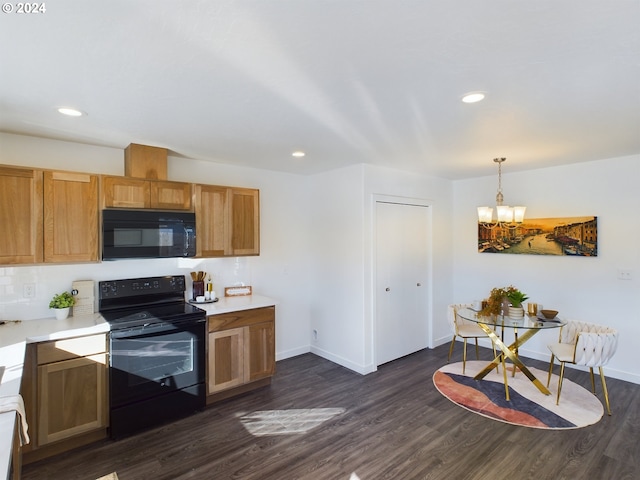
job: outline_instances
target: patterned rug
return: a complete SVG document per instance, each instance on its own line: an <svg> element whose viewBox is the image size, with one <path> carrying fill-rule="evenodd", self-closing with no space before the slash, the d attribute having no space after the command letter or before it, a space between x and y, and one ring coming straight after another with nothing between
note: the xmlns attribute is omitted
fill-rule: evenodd
<svg viewBox="0 0 640 480"><path fill-rule="evenodd" d="M101 477L95 480L119 480L117 475L116 472L114 472L107 475Z"/></svg>
<svg viewBox="0 0 640 480"><path fill-rule="evenodd" d="M508 380L510 401L506 401L502 369L498 375L495 370L491 372L482 380L477 381L472 378L487 365L487 361L467 361L465 375L462 375L462 363L447 364L436 371L433 377L434 385L443 395L454 403L470 411L494 420L521 426L544 429L570 429L581 428L596 423L603 417L604 409L598 398L589 391L565 378L563 382L560 405L556 405L558 375L552 376L549 388L551 395L543 395L525 375L518 371L514 378L508 369ZM528 369L545 385L548 373L534 368Z"/></svg>

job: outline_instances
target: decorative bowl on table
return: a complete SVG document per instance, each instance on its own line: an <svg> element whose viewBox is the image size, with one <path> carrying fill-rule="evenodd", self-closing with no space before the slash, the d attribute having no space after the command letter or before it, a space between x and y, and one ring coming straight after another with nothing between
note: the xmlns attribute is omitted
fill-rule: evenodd
<svg viewBox="0 0 640 480"><path fill-rule="evenodd" d="M557 316L558 312L559 311L547 309L542 309L541 312L543 316L547 319L553 319Z"/></svg>

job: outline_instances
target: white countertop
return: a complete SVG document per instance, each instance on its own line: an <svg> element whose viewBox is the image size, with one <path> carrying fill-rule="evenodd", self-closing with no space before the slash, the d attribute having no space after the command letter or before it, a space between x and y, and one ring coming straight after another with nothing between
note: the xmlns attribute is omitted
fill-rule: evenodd
<svg viewBox="0 0 640 480"><path fill-rule="evenodd" d="M6 367L0 381L0 396L7 396L19 394L26 346L27 343L34 343L108 332L109 328L108 324L98 312L90 315L68 317L65 321L52 318L14 322L7 321L4 325L0 325L0 366ZM275 301L267 297L256 295L227 297L220 298L218 302L205 304L196 304L196 306L206 311L208 315L214 315L277 305ZM8 476L16 414L12 412L0 413L0 472L7 472Z"/></svg>
<svg viewBox="0 0 640 480"><path fill-rule="evenodd" d="M208 316L232 312L272 306L278 304L274 300L267 297L256 295L250 295L248 296L243 296L221 297L218 301L213 303L195 304L194 305L206 311Z"/></svg>

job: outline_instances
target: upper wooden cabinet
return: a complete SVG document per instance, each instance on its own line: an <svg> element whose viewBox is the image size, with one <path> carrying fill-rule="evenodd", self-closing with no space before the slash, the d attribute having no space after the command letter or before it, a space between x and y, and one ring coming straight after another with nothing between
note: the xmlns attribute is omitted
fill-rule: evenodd
<svg viewBox="0 0 640 480"><path fill-rule="evenodd" d="M192 210L192 184L188 183L165 181L151 181L150 187L151 195L151 208L162 209L169 209Z"/></svg>
<svg viewBox="0 0 640 480"><path fill-rule="evenodd" d="M44 262L84 262L95 261L99 259L98 175L68 172L44 171Z"/></svg>
<svg viewBox="0 0 640 480"><path fill-rule="evenodd" d="M68 172L44 171L26 168L0 166L0 221L3 227L0 231L0 264L21 264L78 262L97 261L99 253L98 206L98 180L96 175Z"/></svg>
<svg viewBox="0 0 640 480"><path fill-rule="evenodd" d="M159 180L148 180L130 177L110 176L102 176L102 204L104 208L126 208L180 210L192 210L192 185L188 183Z"/></svg>
<svg viewBox="0 0 640 480"><path fill-rule="evenodd" d="M43 256L42 218L43 208L42 171L26 168L0 166L0 226L0 264L30 264L42 262Z"/></svg>
<svg viewBox="0 0 640 480"><path fill-rule="evenodd" d="M190 211L195 209L197 226L197 257L247 256L260 254L260 218L259 189L206 185L128 177L57 171L0 165L0 265L50 263L99 262L100 232L100 208L127 208Z"/></svg>
<svg viewBox="0 0 640 480"><path fill-rule="evenodd" d="M206 185L195 185L195 205L197 228L197 256L202 257L207 257L259 255L260 251L259 241L260 231L259 198L259 190L243 188Z"/></svg>

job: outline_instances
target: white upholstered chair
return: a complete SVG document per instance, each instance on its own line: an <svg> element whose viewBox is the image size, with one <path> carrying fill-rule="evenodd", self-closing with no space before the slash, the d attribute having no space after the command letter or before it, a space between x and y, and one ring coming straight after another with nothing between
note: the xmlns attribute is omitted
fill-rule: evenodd
<svg viewBox="0 0 640 480"><path fill-rule="evenodd" d="M478 338L484 338L488 335L475 323L464 319L458 315L457 311L462 308L469 307L466 305L449 305L447 316L448 322L453 332L453 336L449 351L448 361L450 361L456 339L456 337L461 337L463 340L463 374L465 373L466 363L467 341L470 338L475 339L476 356L477 360L479 357L478 342Z"/></svg>
<svg viewBox="0 0 640 480"><path fill-rule="evenodd" d="M603 368L609 361L617 349L618 334L616 330L609 327L577 321L570 321L560 329L559 342L548 346L551 353L547 386L549 386L555 359L561 364L557 396L557 404L559 404L564 372L565 362L589 367L592 389L595 395L595 385L593 368L598 366L608 415L611 415L608 393Z"/></svg>

